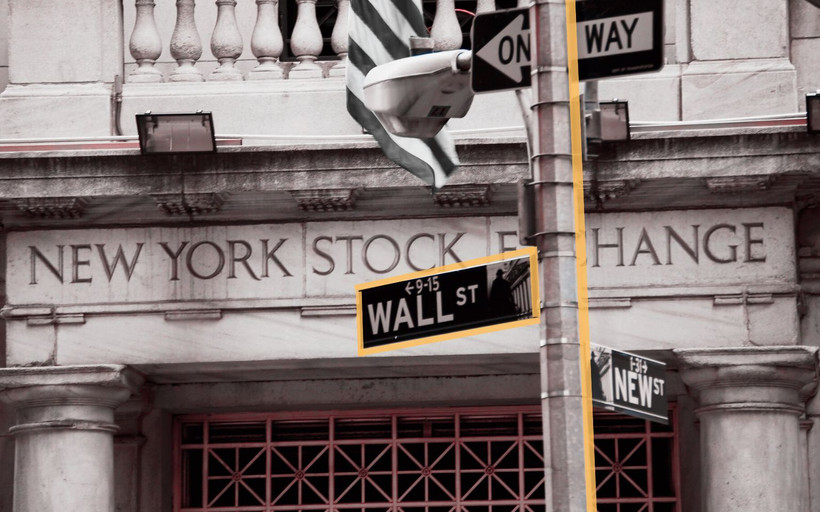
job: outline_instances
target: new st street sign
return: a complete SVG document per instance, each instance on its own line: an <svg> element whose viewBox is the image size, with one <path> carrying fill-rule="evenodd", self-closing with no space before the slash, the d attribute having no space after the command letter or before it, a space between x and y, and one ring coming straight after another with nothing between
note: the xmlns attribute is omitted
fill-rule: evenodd
<svg viewBox="0 0 820 512"><path fill-rule="evenodd" d="M663 64L663 0L586 0L576 3L579 79L586 80L659 70ZM471 85L475 93L525 88L531 85L529 8L498 11L477 15L474 20L472 34L474 53Z"/></svg>
<svg viewBox="0 0 820 512"><path fill-rule="evenodd" d="M595 406L668 425L668 414L666 386L665 364L642 356L592 344L591 348L590 361L592 385L592 398Z"/></svg>
<svg viewBox="0 0 820 512"><path fill-rule="evenodd" d="M363 284L356 286L357 317L359 356L388 350L538 323L540 312L538 305L537 260L535 248L530 247L518 250Z"/></svg>

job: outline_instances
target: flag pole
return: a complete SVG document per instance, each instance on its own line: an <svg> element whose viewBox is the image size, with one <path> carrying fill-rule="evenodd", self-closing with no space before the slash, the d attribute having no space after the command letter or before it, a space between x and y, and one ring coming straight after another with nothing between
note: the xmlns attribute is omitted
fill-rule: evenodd
<svg viewBox="0 0 820 512"><path fill-rule="evenodd" d="M539 252L541 297L540 351L542 419L544 436L546 512L594 512L596 508L592 446L591 396L589 386L589 334L587 316L585 267L577 268L578 261L585 265L583 230L583 204L580 99L578 80L574 0L535 0L530 5L532 64L533 149L530 156L533 175L534 221L534 242Z"/></svg>

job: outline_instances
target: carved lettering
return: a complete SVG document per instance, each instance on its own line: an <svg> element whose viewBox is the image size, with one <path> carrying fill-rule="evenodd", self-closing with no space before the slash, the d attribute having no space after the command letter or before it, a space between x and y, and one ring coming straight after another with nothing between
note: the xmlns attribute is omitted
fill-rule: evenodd
<svg viewBox="0 0 820 512"><path fill-rule="evenodd" d="M353 241L358 240L363 240L363 236L338 236L335 241L347 241L346 250L347 264L345 274L354 274L353 265Z"/></svg>
<svg viewBox="0 0 820 512"><path fill-rule="evenodd" d="M105 244L96 244L101 262L109 282L111 281L115 270L120 263L126 276L126 280L129 282L133 274L144 243L137 243L135 251L130 262L127 261L121 245L119 245L112 264L110 264L105 252Z"/></svg>
<svg viewBox="0 0 820 512"><path fill-rule="evenodd" d="M593 260L592 267L600 267L599 258L599 250L606 248L616 248L618 257L616 266L624 266L623 249L623 227L617 227L616 230L617 236L616 243L608 244L601 244L599 241L599 228L592 228L592 240L593 246L592 250Z"/></svg>
<svg viewBox="0 0 820 512"><path fill-rule="evenodd" d="M704 235L704 241L703 246L704 252L709 259L717 263L729 263L737 261L737 244L726 244L729 249L730 256L726 258L721 258L715 255L712 250L710 245L711 239L714 233L720 230L727 230L734 234L737 228L733 225L725 224L717 224L708 229Z"/></svg>
<svg viewBox="0 0 820 512"><path fill-rule="evenodd" d="M692 245L687 244L679 234L670 226L664 226L666 233L667 261L666 262L667 265L672 265L672 240L674 239L677 243L692 259L695 263L699 263L698 238L699 225L692 225L693 231L693 238Z"/></svg>
<svg viewBox="0 0 820 512"><path fill-rule="evenodd" d="M755 228L764 229L764 223L760 222L753 223L743 223L745 239L745 262L766 262L765 250L763 256L752 256L753 251L752 246L755 245L761 245L761 250L764 242L763 238L752 238L751 230Z"/></svg>
<svg viewBox="0 0 820 512"><path fill-rule="evenodd" d="M400 262L401 251L397 242L392 238L386 235L375 235L367 240L363 246L362 251L362 259L367 269L374 273L383 274L392 271ZM373 267L368 258L368 251L372 243L380 239L386 240L391 246L393 250L393 262L384 269L377 269Z"/></svg>
<svg viewBox="0 0 820 512"><path fill-rule="evenodd" d="M426 270L435 267L435 261L428 267L424 268L417 266L411 258L411 248L416 241L422 238L428 238L435 243L435 238L432 234L426 233L420 233L410 237L405 245L405 255L407 263L413 270L417 271ZM434 254L434 248L429 251L430 254Z"/></svg>
<svg viewBox="0 0 820 512"><path fill-rule="evenodd" d="M211 279L220 274L224 267L225 261L225 255L221 248L216 244L210 241L201 241L192 245L186 255L186 266L190 274L200 279L207 280ZM207 274L203 274L198 271L194 265L193 260L197 249L204 246L212 247L217 257L217 264L211 273Z"/></svg>
<svg viewBox="0 0 820 512"><path fill-rule="evenodd" d="M79 244L75 245L71 245L72 259L72 283L92 283L92 276L84 277L80 277L80 267L89 267L90 270L91 263L90 260L85 259L81 259L80 252L82 250L86 250L91 251L91 246L88 244Z"/></svg>
<svg viewBox="0 0 820 512"><path fill-rule="evenodd" d="M179 269L178 260L182 252L189 242L187 241L183 241L176 251L171 251L166 242L160 242L159 245L163 248L166 253L171 259L171 274L170 281L179 281Z"/></svg>
<svg viewBox="0 0 820 512"><path fill-rule="evenodd" d="M440 256L439 265L442 266L447 264L446 257L448 253L455 262L459 262L463 261L459 257L453 250L454 245L460 240L465 233L460 231L450 243L446 243L446 233L439 233Z"/></svg>
<svg viewBox="0 0 820 512"><path fill-rule="evenodd" d="M319 241L326 241L332 243L333 241L332 237L328 236L319 236L314 239L312 246L315 253L319 256L327 260L329 265L327 270L320 270L315 267L311 270L316 274L324 276L331 274L335 268L335 262L331 255L324 251L318 248Z"/></svg>
<svg viewBox="0 0 820 512"><path fill-rule="evenodd" d="M63 251L64 245L57 245L58 250L57 254L58 260L56 266L44 256L36 246L29 246L30 252L30 285L38 284L36 273L36 261L39 259L51 273L55 275L62 284L63 282L64 258Z"/></svg>
<svg viewBox="0 0 820 512"><path fill-rule="evenodd" d="M284 277L291 277L292 275L282 263L275 255L276 251L284 244L287 239L285 238L279 240L275 247L268 252L268 240L266 239L261 240L262 246L262 251L265 255L263 262L263 266L262 277L269 277L269 262L272 261L277 265L282 272Z"/></svg>

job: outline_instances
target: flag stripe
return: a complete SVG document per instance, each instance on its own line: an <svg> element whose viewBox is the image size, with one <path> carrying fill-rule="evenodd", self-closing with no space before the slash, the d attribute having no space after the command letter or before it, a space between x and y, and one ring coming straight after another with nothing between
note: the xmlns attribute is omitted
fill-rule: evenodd
<svg viewBox="0 0 820 512"><path fill-rule="evenodd" d="M378 35L383 45L393 59L398 59L410 56L409 47L409 41L405 42L393 32L393 30L384 20L368 1L355 1L351 3L351 9L372 32Z"/></svg>
<svg viewBox="0 0 820 512"><path fill-rule="evenodd" d="M352 113L358 122L375 136L386 156L412 173L427 183L436 184L436 174L430 165L420 158L403 150L381 124L375 116L352 92L348 97L348 111Z"/></svg>
<svg viewBox="0 0 820 512"><path fill-rule="evenodd" d="M392 5L400 12L415 33L414 35L421 37L430 37L426 26L424 22L422 13L411 3L406 0L391 0Z"/></svg>
<svg viewBox="0 0 820 512"><path fill-rule="evenodd" d="M352 63L360 70L363 75L366 75L376 64L364 50L351 38L348 47L348 60Z"/></svg>

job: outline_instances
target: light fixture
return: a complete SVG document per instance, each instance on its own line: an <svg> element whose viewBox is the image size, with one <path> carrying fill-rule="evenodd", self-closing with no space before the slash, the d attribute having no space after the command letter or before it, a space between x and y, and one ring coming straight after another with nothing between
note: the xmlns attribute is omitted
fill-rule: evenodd
<svg viewBox="0 0 820 512"><path fill-rule="evenodd" d="M140 149L143 154L168 153L195 153L216 152L216 146L211 112L153 114L149 111L144 114L136 114L136 120L139 137Z"/></svg>
<svg viewBox="0 0 820 512"><path fill-rule="evenodd" d="M616 99L608 102L600 102L600 136L602 141L621 141L630 140L629 119L628 102Z"/></svg>
<svg viewBox="0 0 820 512"><path fill-rule="evenodd" d="M806 95L806 107L807 117L806 124L808 133L820 133L820 90L816 93L811 93Z"/></svg>

